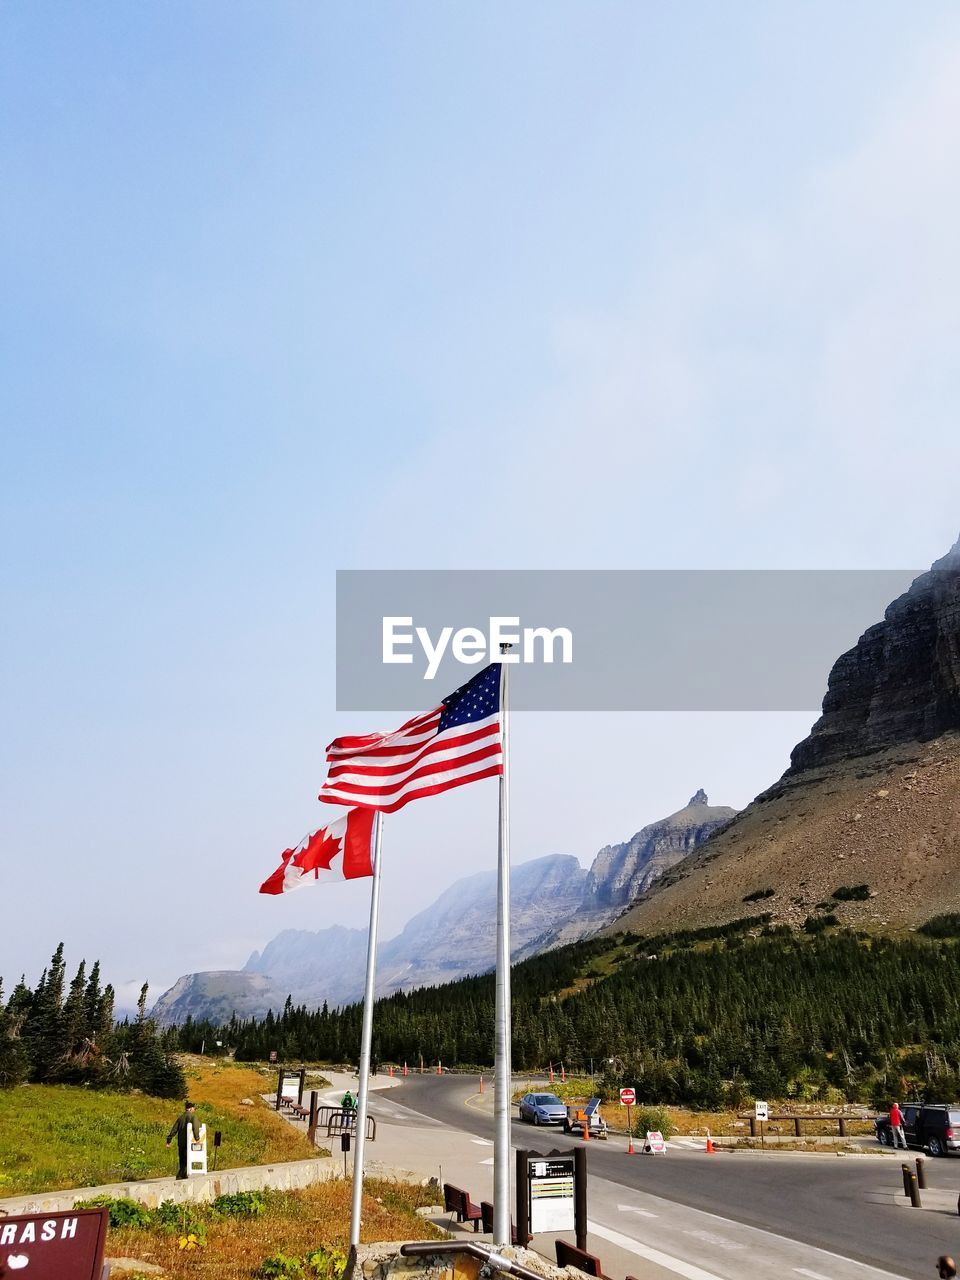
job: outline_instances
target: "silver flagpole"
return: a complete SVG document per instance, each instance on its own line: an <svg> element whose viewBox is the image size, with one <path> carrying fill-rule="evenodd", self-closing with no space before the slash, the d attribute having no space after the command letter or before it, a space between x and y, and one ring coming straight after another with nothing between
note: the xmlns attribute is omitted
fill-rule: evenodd
<svg viewBox="0 0 960 1280"><path fill-rule="evenodd" d="M501 662L501 724L503 767L499 788L498 884L497 917L496 1004L495 1009L494 1186L493 1244L500 1247L511 1243L510 1166L511 1158L511 1107L512 1075L511 1071L510 902L508 714L508 664Z"/></svg>
<svg viewBox="0 0 960 1280"><path fill-rule="evenodd" d="M371 898L359 1072L360 1077L356 1121L350 1236L351 1253L355 1250L360 1240L361 1212L364 1166L364 1155L370 1069L379 907L381 862L382 824L382 812L377 810L375 820L375 842Z"/></svg>

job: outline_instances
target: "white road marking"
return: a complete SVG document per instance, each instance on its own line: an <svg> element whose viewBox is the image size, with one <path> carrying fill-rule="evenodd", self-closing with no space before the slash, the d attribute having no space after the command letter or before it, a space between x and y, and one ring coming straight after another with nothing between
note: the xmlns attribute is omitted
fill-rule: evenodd
<svg viewBox="0 0 960 1280"><path fill-rule="evenodd" d="M478 1162L482 1165L493 1165L494 1161L493 1157Z"/></svg>
<svg viewBox="0 0 960 1280"><path fill-rule="evenodd" d="M619 1232L592 1221L588 1221L588 1232L612 1243L625 1250L654 1263L688 1280L721 1280L717 1275L695 1265L673 1257L658 1250L642 1244Z"/></svg>
<svg viewBox="0 0 960 1280"><path fill-rule="evenodd" d="M810 1278L810 1280L831 1280L831 1278L823 1275L824 1274L803 1268L793 1268L793 1271L797 1274Z"/></svg>
<svg viewBox="0 0 960 1280"><path fill-rule="evenodd" d="M489 1147L493 1145L490 1141L480 1138L472 1138L471 1140L474 1144L482 1146Z"/></svg>
<svg viewBox="0 0 960 1280"><path fill-rule="evenodd" d="M617 1209L621 1212L627 1212L650 1218L657 1218L659 1215L648 1210L634 1206L618 1204Z"/></svg>
<svg viewBox="0 0 960 1280"><path fill-rule="evenodd" d="M724 1237L711 1232L700 1229L684 1229L682 1233L714 1247L732 1250L743 1249L743 1245L729 1240Z"/></svg>

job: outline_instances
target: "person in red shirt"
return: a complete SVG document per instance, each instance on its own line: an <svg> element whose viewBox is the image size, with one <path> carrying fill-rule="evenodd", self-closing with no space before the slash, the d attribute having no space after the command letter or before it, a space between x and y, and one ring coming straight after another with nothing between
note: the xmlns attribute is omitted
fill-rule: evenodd
<svg viewBox="0 0 960 1280"><path fill-rule="evenodd" d="M893 1101L890 1108L889 1117L889 1123L894 1147L901 1146L906 1150L907 1146L904 1130L902 1116L897 1102Z"/></svg>

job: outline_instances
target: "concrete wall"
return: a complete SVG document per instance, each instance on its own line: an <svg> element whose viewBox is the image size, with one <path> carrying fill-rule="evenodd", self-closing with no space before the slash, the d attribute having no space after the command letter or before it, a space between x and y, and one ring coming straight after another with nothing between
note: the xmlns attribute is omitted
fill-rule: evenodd
<svg viewBox="0 0 960 1280"><path fill-rule="evenodd" d="M222 1194L264 1189L293 1190L325 1181L342 1173L342 1164L331 1158L318 1158L270 1165L223 1170L179 1180L171 1177L33 1194L0 1200L0 1210L10 1215L51 1212L71 1209L77 1201L104 1197L132 1199L153 1208L165 1201L186 1202L209 1202Z"/></svg>

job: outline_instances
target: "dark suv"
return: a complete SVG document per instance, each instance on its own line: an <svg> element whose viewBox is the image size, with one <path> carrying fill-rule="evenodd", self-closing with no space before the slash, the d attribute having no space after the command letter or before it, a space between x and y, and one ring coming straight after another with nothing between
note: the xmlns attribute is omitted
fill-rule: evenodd
<svg viewBox="0 0 960 1280"><path fill-rule="evenodd" d="M918 1147L925 1150L932 1156L947 1155L960 1149L960 1104L932 1104L906 1103L901 1106L904 1134L909 1147ZM888 1115L876 1117L875 1130L878 1141L892 1147L894 1140Z"/></svg>

